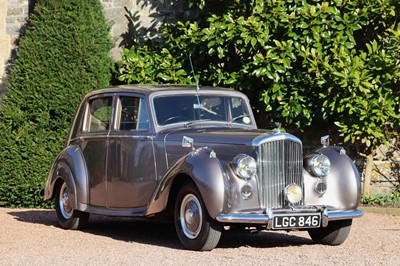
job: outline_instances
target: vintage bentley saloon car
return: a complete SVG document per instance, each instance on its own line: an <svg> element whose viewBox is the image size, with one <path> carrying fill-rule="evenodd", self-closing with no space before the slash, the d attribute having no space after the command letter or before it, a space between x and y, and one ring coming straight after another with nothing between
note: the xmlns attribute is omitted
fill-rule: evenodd
<svg viewBox="0 0 400 266"><path fill-rule="evenodd" d="M71 229L79 229L86 225L90 214L152 218L170 218L175 224L178 237L185 248L195 250L210 250L217 246L222 232L237 227L254 230L307 230L316 244L340 245L348 236L353 218L362 216L363 212L357 209L360 198L360 178L357 170L343 148L330 145L324 137L321 147L304 157L301 141L293 135L281 132L279 127L274 130L261 130L257 128L247 97L238 91L219 88L205 88L164 85L126 85L92 92L84 98L76 114L65 148L55 160L48 177L44 196L46 200L54 199L57 216L61 227Z"/></svg>

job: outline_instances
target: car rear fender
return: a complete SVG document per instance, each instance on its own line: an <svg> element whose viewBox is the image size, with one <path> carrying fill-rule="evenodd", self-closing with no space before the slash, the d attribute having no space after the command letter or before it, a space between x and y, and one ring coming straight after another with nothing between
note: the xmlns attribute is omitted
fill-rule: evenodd
<svg viewBox="0 0 400 266"><path fill-rule="evenodd" d="M149 205L148 214L160 212L166 209L172 186L178 177L186 176L192 180L195 183L199 190L206 208L210 216L214 218L223 211L226 195L225 195L226 180L222 165L213 150L208 148L200 148L195 150L194 150L177 161L163 177L156 190ZM184 182L187 180L180 180L176 182Z"/></svg>
<svg viewBox="0 0 400 266"><path fill-rule="evenodd" d="M88 177L87 170L83 155L79 147L77 146L70 146L62 151L57 157L49 174L46 185L44 197L45 200L50 200L54 198L56 186L61 179L65 181L70 189L70 203L73 208L79 210L79 206L83 203L85 207L88 203Z"/></svg>

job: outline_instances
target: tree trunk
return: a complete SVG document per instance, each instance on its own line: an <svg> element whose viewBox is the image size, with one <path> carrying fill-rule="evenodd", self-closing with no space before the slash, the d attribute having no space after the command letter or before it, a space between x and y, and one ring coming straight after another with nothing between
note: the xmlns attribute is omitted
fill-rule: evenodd
<svg viewBox="0 0 400 266"><path fill-rule="evenodd" d="M374 155L375 154L371 153L366 157L366 165L364 178L363 187L363 193L361 193L365 196L369 196L370 192L370 188L372 172L373 168L373 161Z"/></svg>

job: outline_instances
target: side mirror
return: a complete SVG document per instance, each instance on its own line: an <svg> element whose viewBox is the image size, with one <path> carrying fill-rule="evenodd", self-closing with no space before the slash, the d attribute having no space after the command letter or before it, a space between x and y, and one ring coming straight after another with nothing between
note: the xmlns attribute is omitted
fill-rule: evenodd
<svg viewBox="0 0 400 266"><path fill-rule="evenodd" d="M191 138L184 136L183 135L182 143L182 147L185 147L194 149L194 140Z"/></svg>

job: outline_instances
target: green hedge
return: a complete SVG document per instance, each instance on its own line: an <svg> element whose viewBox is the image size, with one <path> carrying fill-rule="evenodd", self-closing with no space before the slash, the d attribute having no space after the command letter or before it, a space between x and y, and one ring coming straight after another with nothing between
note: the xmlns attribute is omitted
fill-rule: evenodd
<svg viewBox="0 0 400 266"><path fill-rule="evenodd" d="M100 1L96 0L45 0L38 2L28 24L25 36L22 37L17 57L10 73L7 85L7 92L0 110L0 206L15 207L43 207L47 205L39 194L43 188L52 162L63 147L69 130L71 120L82 97L87 93L97 88L107 86L111 78L113 65L110 55L110 50L113 46L109 33L109 26L105 19Z"/></svg>

